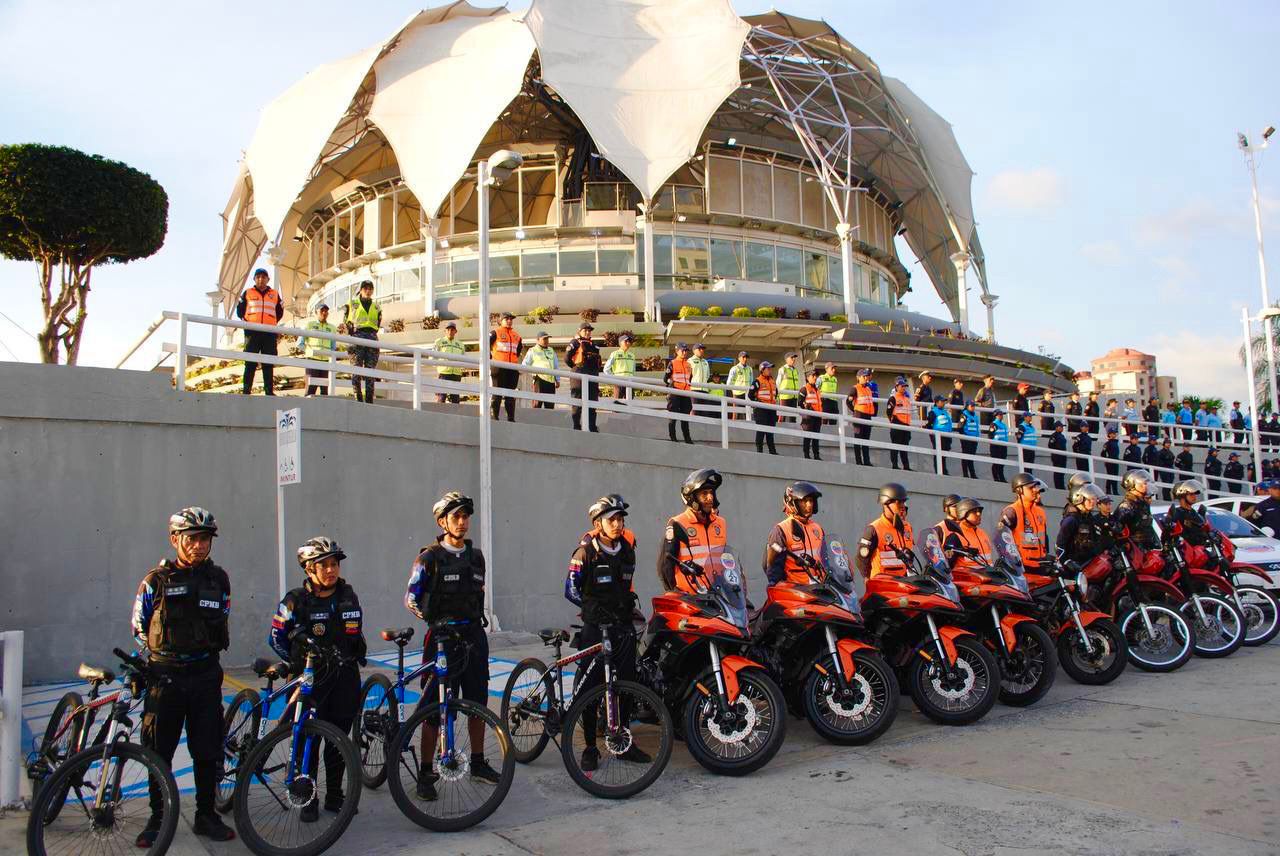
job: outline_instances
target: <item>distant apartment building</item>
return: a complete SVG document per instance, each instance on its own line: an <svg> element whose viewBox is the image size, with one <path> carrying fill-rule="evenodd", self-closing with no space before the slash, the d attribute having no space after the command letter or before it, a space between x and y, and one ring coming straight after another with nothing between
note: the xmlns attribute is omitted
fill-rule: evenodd
<svg viewBox="0 0 1280 856"><path fill-rule="evenodd" d="M1075 377L1078 389L1085 395L1095 391L1102 395L1106 394L1131 396L1142 402L1155 397L1161 401L1177 400L1178 394L1176 377L1167 375L1158 375L1155 356L1130 348L1116 348L1091 361L1091 371L1078 373Z"/></svg>

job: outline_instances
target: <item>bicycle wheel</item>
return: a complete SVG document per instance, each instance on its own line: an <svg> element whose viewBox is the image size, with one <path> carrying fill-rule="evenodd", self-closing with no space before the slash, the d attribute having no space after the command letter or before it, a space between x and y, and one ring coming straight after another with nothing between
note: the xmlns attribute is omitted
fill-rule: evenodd
<svg viewBox="0 0 1280 856"><path fill-rule="evenodd" d="M552 675L548 671L546 664L535 658L528 658L521 661L510 674L503 693L501 705L501 719L511 738L514 757L519 763L528 764L540 756L556 728L558 715L558 697L555 691Z"/></svg>
<svg viewBox="0 0 1280 856"><path fill-rule="evenodd" d="M611 695L606 684L600 684L586 691L574 701L565 716L561 742L562 757L568 773L577 784L592 795L612 799L627 798L642 791L659 778L670 758L674 737L670 715L662 701L652 690L630 681L613 681ZM657 722L649 723L637 720L636 713L642 711L658 711ZM594 770L583 770L584 755L589 749L594 750ZM609 728L609 707L613 707L616 728Z"/></svg>
<svg viewBox="0 0 1280 856"><path fill-rule="evenodd" d="M44 784L57 768L67 759L79 742L84 722L83 713L72 718L72 714L83 704L82 696L72 690L61 697L50 716L37 754L28 769L32 784L32 801L37 800Z"/></svg>
<svg viewBox="0 0 1280 856"><path fill-rule="evenodd" d="M388 759L388 786L397 806L411 821L434 831L455 831L471 827L487 818L501 803L509 790L514 775L515 759L510 740L498 716L488 709L463 699L449 702L450 712L442 724L438 704L423 706L399 729L394 749ZM480 754L496 774L496 782L472 770L472 753ZM471 740L470 721L482 722L483 737L478 746ZM441 752L439 735L447 734L451 729L453 737L453 750Z"/></svg>
<svg viewBox="0 0 1280 856"><path fill-rule="evenodd" d="M136 852L135 839L146 826L152 814L149 797L149 781L156 784L162 815L162 825L149 852L159 854L166 851L174 835L179 817L177 785L168 765L154 752L136 744L119 742L109 747L91 747L73 755L51 776L32 808L27 827L28 854L53 856ZM51 820L47 820L52 799L65 799L65 807Z"/></svg>
<svg viewBox="0 0 1280 856"><path fill-rule="evenodd" d="M231 812L238 768L256 743L262 716L258 691L251 689L244 689L235 696L224 712L223 770L218 782L214 808L221 814Z"/></svg>
<svg viewBox="0 0 1280 856"><path fill-rule="evenodd" d="M329 723L310 718L301 723L297 755L293 750L294 726L279 726L258 743L241 765L234 796L235 825L246 846L259 856L314 856L331 846L345 831L357 809L361 792L359 756L347 736Z"/></svg>
<svg viewBox="0 0 1280 856"><path fill-rule="evenodd" d="M352 728L352 739L361 760L363 786L372 789L380 787L386 779L386 744L393 738L398 722L399 705L390 680L383 674L374 674L365 681L361 691L360 702Z"/></svg>

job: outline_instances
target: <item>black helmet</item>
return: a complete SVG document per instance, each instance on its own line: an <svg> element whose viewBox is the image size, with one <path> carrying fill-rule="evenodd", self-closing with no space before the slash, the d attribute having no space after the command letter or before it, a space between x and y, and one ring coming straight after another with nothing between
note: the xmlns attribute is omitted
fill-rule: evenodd
<svg viewBox="0 0 1280 856"><path fill-rule="evenodd" d="M715 469L705 468L690 473L683 482L680 489L681 495L687 506L694 509L696 505L695 494L701 490L709 488L717 492L723 481L722 477ZM719 508L718 494L713 502L713 507Z"/></svg>
<svg viewBox="0 0 1280 856"><path fill-rule="evenodd" d="M473 500L457 491L450 491L442 496L432 507L433 519L438 520L459 509L465 510L468 515L474 515L474 504Z"/></svg>
<svg viewBox="0 0 1280 856"><path fill-rule="evenodd" d="M1084 499L1093 499L1096 503L1100 503L1104 499L1105 495L1101 489L1092 483L1086 483L1073 490L1069 495L1070 505L1079 509Z"/></svg>
<svg viewBox="0 0 1280 856"><path fill-rule="evenodd" d="M1206 492L1204 485L1198 480L1194 479L1189 479L1178 482L1173 489L1173 494L1175 498L1180 499L1184 496L1195 494L1202 494Z"/></svg>
<svg viewBox="0 0 1280 856"><path fill-rule="evenodd" d="M948 494L943 498L942 505L944 516L949 516L949 512L963 499L957 494Z"/></svg>
<svg viewBox="0 0 1280 856"><path fill-rule="evenodd" d="M325 536L320 536L307 540L297 551L298 564L305 569L308 564L332 557L336 558L341 561L346 559L346 555L337 541Z"/></svg>
<svg viewBox="0 0 1280 856"><path fill-rule="evenodd" d="M1070 476L1068 480L1066 489L1069 497L1079 488L1093 481L1087 472L1077 471Z"/></svg>
<svg viewBox="0 0 1280 856"><path fill-rule="evenodd" d="M1148 469L1139 468L1128 470L1120 483L1126 497L1147 497L1150 483L1155 479Z"/></svg>
<svg viewBox="0 0 1280 856"><path fill-rule="evenodd" d="M880 488L878 498L879 504L883 506L893 501L906 501L908 498L908 494L905 488L899 483L887 483Z"/></svg>
<svg viewBox="0 0 1280 856"><path fill-rule="evenodd" d="M213 536L217 535L218 527L215 519L211 513L202 507L187 507L173 514L169 520L169 534L176 534L187 532L206 532Z"/></svg>
<svg viewBox="0 0 1280 856"><path fill-rule="evenodd" d="M1011 481L1011 488L1015 497L1019 495L1024 487L1035 487L1039 481L1036 477L1027 473L1017 473Z"/></svg>
<svg viewBox="0 0 1280 856"><path fill-rule="evenodd" d="M594 522L603 516L614 514L626 515L629 506L619 494L611 494L602 497L597 500L589 507L588 512L589 519Z"/></svg>
<svg viewBox="0 0 1280 856"><path fill-rule="evenodd" d="M814 502L813 513L818 512L818 500L822 495L816 486L811 483L800 481L788 485L784 493L783 507L786 512L794 514L797 510L796 505L797 501L807 498L812 498Z"/></svg>
<svg viewBox="0 0 1280 856"><path fill-rule="evenodd" d="M956 518L962 520L970 513L974 511L982 511L984 507L979 500L972 498L964 498L959 501L956 506Z"/></svg>

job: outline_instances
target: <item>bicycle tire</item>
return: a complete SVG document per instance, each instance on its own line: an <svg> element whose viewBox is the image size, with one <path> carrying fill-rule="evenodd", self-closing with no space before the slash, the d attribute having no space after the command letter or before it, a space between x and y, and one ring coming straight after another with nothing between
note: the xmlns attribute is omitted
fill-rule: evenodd
<svg viewBox="0 0 1280 856"><path fill-rule="evenodd" d="M329 827L313 839L299 846L281 847L266 841L252 821L249 802L252 780L263 781L256 773L278 743L292 741L292 726L275 728L255 746L240 768L234 795L234 818L237 831L247 847L259 856L315 856L332 846L346 830L357 811L362 788L359 757L348 736L330 723L310 717L301 725L304 735L320 739L338 748L344 763L344 801ZM324 769L324 763L317 759L318 769ZM318 742L312 751L321 752ZM289 805L290 812L301 807ZM324 798L316 793L315 799Z"/></svg>
<svg viewBox="0 0 1280 856"><path fill-rule="evenodd" d="M239 767L256 743L262 717L260 694L255 690L249 688L240 691L226 708L224 714L224 726L222 775L218 782L215 798L215 810L225 815L232 810L235 790Z"/></svg>
<svg viewBox="0 0 1280 856"><path fill-rule="evenodd" d="M367 678L362 687L356 716L352 724L352 740L361 759L361 778L363 787L373 789L380 787L387 779L386 746L389 738L393 738L398 726L399 705L389 678L381 674L375 674ZM369 696L375 692L381 693L381 698L371 710L369 707ZM375 744L380 748L374 753ZM369 721L371 715L377 719Z"/></svg>
<svg viewBox="0 0 1280 856"><path fill-rule="evenodd" d="M528 723L538 723L537 719L532 717L525 719L527 702L533 690L513 710L511 700L526 672L530 671L541 677L537 679L546 698L558 701L553 678L544 662L536 658L526 658L518 663L508 677L501 701L501 720L512 741L512 748L516 761L522 764L529 764L538 758L545 749L553 732L548 722L551 713L549 703L546 710L542 712L541 729L537 736L521 727Z"/></svg>
<svg viewBox="0 0 1280 856"><path fill-rule="evenodd" d="M49 718L38 752L36 762L44 764L47 768L44 774L32 780L32 803L37 800L43 786L57 769L73 752L73 747L77 747L84 722L83 712L75 717L63 735L63 739L55 746L58 731L70 713L77 710L83 703L82 697L74 691L69 691L60 698Z"/></svg>
<svg viewBox="0 0 1280 856"><path fill-rule="evenodd" d="M418 807L409 793L410 788L416 788L419 770L409 768L405 755L416 762L416 752L412 752L419 729L423 721L433 716L438 717L439 703L419 707L412 717L400 727L393 752L388 758L388 786L394 800L404 815L420 826L434 831L449 832L462 830L480 823L495 811L508 793L514 776L515 760L509 736L497 714L487 708L465 700L455 700L451 703L456 716L479 717L495 735L498 749L502 752L499 781L494 787L494 793L479 807L459 816L449 818L432 816Z"/></svg>
<svg viewBox="0 0 1280 856"><path fill-rule="evenodd" d="M100 746L86 748L69 757L50 778L40 797L33 803L27 826L27 846L29 855L44 856L48 852L45 845L46 838L57 836L65 825L69 825L66 812L56 813L63 821L41 821L48 815L50 799L60 792L69 794L74 789L80 794L79 786L88 771L105 757L136 761L146 768L148 774L140 780L140 793L135 794L143 809L138 816L149 820L151 813L146 782L153 778L161 783L162 821L153 844L146 852L162 854L167 850L175 834L179 817L177 784L169 766L160 756L151 750L134 743L117 742L105 749ZM134 840L136 833L126 832L124 848L108 845L98 852L113 853L125 848L136 853ZM127 825L120 820L122 815L128 818L128 813L116 810L113 827ZM105 838L92 833L85 842L103 844ZM92 852L80 847L75 850L78 854ZM94 791L87 791L89 798L94 799ZM60 847L55 852L64 852Z"/></svg>
<svg viewBox="0 0 1280 856"><path fill-rule="evenodd" d="M565 715L561 743L562 757L567 771L576 784L592 795L608 799L628 798L642 792L660 777L670 759L674 742L674 731L670 714L660 697L650 689L635 682L620 680L613 682L616 688L632 694L658 713L658 746L648 770L633 782L611 787L600 782L582 770L572 736L577 722L590 705L598 704L607 687L602 683L586 691L576 698Z"/></svg>

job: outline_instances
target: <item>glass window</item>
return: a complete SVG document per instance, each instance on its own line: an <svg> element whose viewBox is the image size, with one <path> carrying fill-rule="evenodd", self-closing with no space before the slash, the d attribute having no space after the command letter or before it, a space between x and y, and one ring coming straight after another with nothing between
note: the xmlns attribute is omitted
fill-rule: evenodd
<svg viewBox="0 0 1280 856"><path fill-rule="evenodd" d="M676 236L674 244L674 273L681 275L705 276L709 273L709 263L706 239L683 236ZM655 267L655 274L659 270Z"/></svg>
<svg viewBox="0 0 1280 856"><path fill-rule="evenodd" d="M600 249L599 254L599 272L603 274L630 273L635 273L635 253L629 249Z"/></svg>
<svg viewBox="0 0 1280 856"><path fill-rule="evenodd" d="M886 277L880 274L879 278L880 282L880 302L884 305L891 305L890 295L892 290L890 280Z"/></svg>
<svg viewBox="0 0 1280 856"><path fill-rule="evenodd" d="M450 279L450 269L448 260L435 261L433 268L433 280L435 288L448 283Z"/></svg>
<svg viewBox="0 0 1280 856"><path fill-rule="evenodd" d="M749 161L742 161L743 214L769 219L773 219L772 180L772 170L770 165Z"/></svg>
<svg viewBox="0 0 1280 856"><path fill-rule="evenodd" d="M779 246L776 251L777 261L777 282L785 283L800 286L804 285L803 252L799 249Z"/></svg>
<svg viewBox="0 0 1280 856"><path fill-rule="evenodd" d="M492 229L516 228L519 224L520 209L519 205L518 184L514 181L507 181L491 189L490 198L490 224Z"/></svg>
<svg viewBox="0 0 1280 856"><path fill-rule="evenodd" d="M380 246L385 248L393 246L397 243L394 232L395 223L394 214L394 195L389 193L378 198L377 203L379 207L379 220Z"/></svg>
<svg viewBox="0 0 1280 856"><path fill-rule="evenodd" d="M713 156L709 160L710 211L737 214L742 212L740 160Z"/></svg>
<svg viewBox="0 0 1280 856"><path fill-rule="evenodd" d="M464 283L478 281L478 258L471 258L469 259L456 259L452 261L452 276L451 278L453 283Z"/></svg>
<svg viewBox="0 0 1280 856"><path fill-rule="evenodd" d="M811 290L824 293L830 290L828 276L827 255L808 251L805 255L805 287Z"/></svg>
<svg viewBox="0 0 1280 856"><path fill-rule="evenodd" d="M742 242L713 238L711 242L711 253L712 273L716 276L734 279L742 277L742 266L743 246Z"/></svg>
<svg viewBox="0 0 1280 856"><path fill-rule="evenodd" d="M352 255L357 257L363 255L365 251L364 246L365 213L363 204L359 204L352 209Z"/></svg>
<svg viewBox="0 0 1280 856"><path fill-rule="evenodd" d="M522 272L525 277L546 276L554 276L556 272L556 252L527 252L522 254L521 259Z"/></svg>
<svg viewBox="0 0 1280 856"><path fill-rule="evenodd" d="M812 181L802 181L802 224L816 228L826 229L825 218L827 204L823 186L816 179ZM864 194L854 193L855 198Z"/></svg>
<svg viewBox="0 0 1280 856"><path fill-rule="evenodd" d="M587 210L617 210L618 202L618 185L610 183L591 183L584 186L584 194Z"/></svg>
<svg viewBox="0 0 1280 856"><path fill-rule="evenodd" d="M420 268L411 268L395 272L395 289L401 296L402 300L415 298L421 293Z"/></svg>
<svg viewBox="0 0 1280 856"><path fill-rule="evenodd" d="M774 245L748 242L745 246L745 256L746 278L753 281L768 282L775 281L774 270Z"/></svg>
<svg viewBox="0 0 1280 856"><path fill-rule="evenodd" d="M654 239L654 253L655 263L654 268L656 288L670 288L670 280L663 277L669 277L672 272L672 257L673 239L671 235L655 234ZM645 270L645 263L643 245L643 234L637 234L637 272L643 274Z"/></svg>
<svg viewBox="0 0 1280 856"><path fill-rule="evenodd" d="M568 251L562 250L559 255L559 274L566 275L596 274L596 265L595 250L591 250L578 250Z"/></svg>
<svg viewBox="0 0 1280 856"><path fill-rule="evenodd" d="M829 284L832 291L839 295L843 295L844 280L843 278L842 259L838 256L832 256L828 258L828 274Z"/></svg>
<svg viewBox="0 0 1280 856"><path fill-rule="evenodd" d="M675 196L676 214L704 214L706 210L704 189L700 187L679 186L675 190Z"/></svg>
<svg viewBox="0 0 1280 856"><path fill-rule="evenodd" d="M496 256L490 258L490 273L491 281L518 279L520 275L520 258L518 255Z"/></svg>
<svg viewBox="0 0 1280 856"><path fill-rule="evenodd" d="M774 219L794 223L801 223L800 200L800 172L783 168L773 167Z"/></svg>

